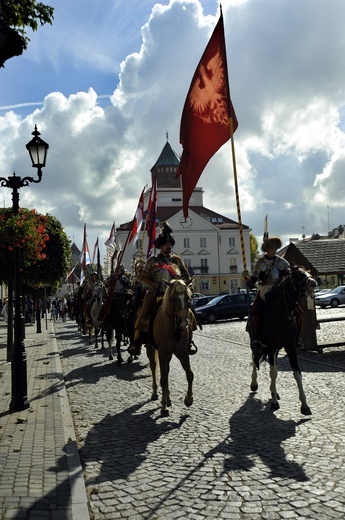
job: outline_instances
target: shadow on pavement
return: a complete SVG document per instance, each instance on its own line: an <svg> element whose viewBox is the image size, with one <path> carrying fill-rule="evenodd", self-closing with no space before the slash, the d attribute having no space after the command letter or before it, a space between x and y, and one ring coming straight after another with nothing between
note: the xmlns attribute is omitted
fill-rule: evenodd
<svg viewBox="0 0 345 520"><path fill-rule="evenodd" d="M143 402L132 406L113 416L109 414L90 430L80 451L80 457L83 464L89 464L95 461L102 461L101 469L94 478L88 481L87 485L110 481L115 481L119 479L125 479L136 470L149 455L147 449L149 444L154 442L162 435L166 435L171 431L181 427L189 415L182 415L179 422L166 421L162 422L152 417L158 408L140 413L140 408L147 403ZM110 449L114 441L114 435L116 435L116 450Z"/></svg>

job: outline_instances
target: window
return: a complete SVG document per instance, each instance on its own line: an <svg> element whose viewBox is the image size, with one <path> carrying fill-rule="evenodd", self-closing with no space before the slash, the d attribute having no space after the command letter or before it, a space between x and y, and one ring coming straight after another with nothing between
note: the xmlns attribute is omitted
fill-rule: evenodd
<svg viewBox="0 0 345 520"><path fill-rule="evenodd" d="M184 248L190 248L190 239L188 238L184 238L183 240Z"/></svg>
<svg viewBox="0 0 345 520"><path fill-rule="evenodd" d="M207 247L207 243L206 238L200 238L200 247L204 248Z"/></svg>
<svg viewBox="0 0 345 520"><path fill-rule="evenodd" d="M229 262L230 272L232 274L237 274L237 258L229 258Z"/></svg>
<svg viewBox="0 0 345 520"><path fill-rule="evenodd" d="M188 271L192 266L191 263L191 259L189 258L185 259L183 258L184 263Z"/></svg>
<svg viewBox="0 0 345 520"><path fill-rule="evenodd" d="M229 246L231 247L235 247L236 243L235 245L235 237L229 237Z"/></svg>
<svg viewBox="0 0 345 520"><path fill-rule="evenodd" d="M202 292L206 292L210 290L210 285L209 280L200 280L200 289Z"/></svg>
<svg viewBox="0 0 345 520"><path fill-rule="evenodd" d="M208 272L208 263L207 259L201 259L201 274L207 274Z"/></svg>

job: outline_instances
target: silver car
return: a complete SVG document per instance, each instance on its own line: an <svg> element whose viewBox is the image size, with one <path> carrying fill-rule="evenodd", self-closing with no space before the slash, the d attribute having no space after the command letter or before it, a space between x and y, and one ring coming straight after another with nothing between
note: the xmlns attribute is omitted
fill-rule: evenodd
<svg viewBox="0 0 345 520"><path fill-rule="evenodd" d="M345 304L345 286L343 285L330 290L328 292L320 294L316 293L315 298L315 305L319 306L322 308L326 308L327 306L336 307L342 304Z"/></svg>

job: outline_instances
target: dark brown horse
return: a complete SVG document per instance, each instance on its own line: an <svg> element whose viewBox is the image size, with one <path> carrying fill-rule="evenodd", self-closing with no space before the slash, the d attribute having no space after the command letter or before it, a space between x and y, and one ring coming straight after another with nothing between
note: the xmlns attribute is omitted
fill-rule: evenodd
<svg viewBox="0 0 345 520"><path fill-rule="evenodd" d="M134 317L132 305L132 293L127 293L121 294L113 293L110 297L110 302L107 302L107 310L104 317L102 319L102 328L108 342L109 360L113 360L112 349L112 344L114 335L115 333L115 345L117 353L117 363L120 364L124 362L121 353L121 345L126 337L131 347L133 343L134 333Z"/></svg>
<svg viewBox="0 0 345 520"><path fill-rule="evenodd" d="M157 368L157 363L159 360L160 374L160 382L162 390L161 413L162 417L170 415L168 409L171 405L168 376L169 376L169 366L173 354L177 357L186 373L188 385L187 391L184 402L187 407L191 406L193 402L193 392L192 388L193 380L193 373L191 369L188 350L191 340L191 332L188 324L193 318L191 308L191 291L183 280L173 280L166 283L168 286L163 297L162 303L158 310L153 323L153 345L147 345L147 354L149 359L152 376L152 400L158 399Z"/></svg>
<svg viewBox="0 0 345 520"><path fill-rule="evenodd" d="M279 395L276 388L277 368L277 360L280 349L284 348L288 357L298 388L301 405L301 413L305 415L311 415L311 411L307 403L302 382L302 377L298 362L296 345L297 333L297 328L295 316L295 307L297 299L315 287L316 282L304 268L300 267L292 267L292 271L290 275L283 279L281 283L266 297L266 301L261 319L261 324L260 339L262 344L260 351L253 348L253 362L251 386L251 390L255 392L258 388L257 377L257 372L261 361L268 359L270 366L270 373L271 383L270 387L272 398L271 405L271 409L275 410L279 409Z"/></svg>

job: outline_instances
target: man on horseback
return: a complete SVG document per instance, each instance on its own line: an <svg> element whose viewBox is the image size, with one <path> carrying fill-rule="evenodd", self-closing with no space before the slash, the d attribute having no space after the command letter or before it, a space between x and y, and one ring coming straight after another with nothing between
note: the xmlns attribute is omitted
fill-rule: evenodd
<svg viewBox="0 0 345 520"><path fill-rule="evenodd" d="M178 255L170 253L175 243L171 228L167 222L162 222L161 226L162 230L154 243L155 247L160 249L159 254L148 259L140 275L139 280L148 288L136 318L135 327L134 344L129 349L130 355L137 355L140 353L141 345L147 343L150 321L155 313L166 289L165 280L176 279L182 279L186 284L190 283L190 277L187 269L182 259ZM193 314L193 323L189 323L190 335L192 338L192 331L197 329L196 320ZM195 354L195 347L191 340L189 354Z"/></svg>
<svg viewBox="0 0 345 520"><path fill-rule="evenodd" d="M281 282L283 278L291 273L291 269L289 263L283 258L276 254L278 249L282 248L282 243L280 237L265 237L261 248L264 254L258 258L253 267L253 271L251 277L247 280L246 285L251 290L258 281L259 285L259 291L251 307L251 345L253 353L262 352L262 344L260 338L260 334L261 318L266 299L270 297L270 292ZM299 348L303 347L300 337L303 321L303 311L296 301L295 310L295 315L298 335L297 346Z"/></svg>

